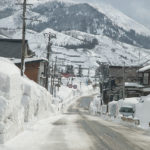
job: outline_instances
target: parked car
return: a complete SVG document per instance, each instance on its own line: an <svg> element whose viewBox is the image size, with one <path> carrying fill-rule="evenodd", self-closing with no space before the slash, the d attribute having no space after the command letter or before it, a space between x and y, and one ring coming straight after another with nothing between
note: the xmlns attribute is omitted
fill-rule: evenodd
<svg viewBox="0 0 150 150"><path fill-rule="evenodd" d="M124 106L122 107L121 107L119 111L120 113L121 114L126 117L131 116L133 117L135 112L133 107L131 106Z"/></svg>

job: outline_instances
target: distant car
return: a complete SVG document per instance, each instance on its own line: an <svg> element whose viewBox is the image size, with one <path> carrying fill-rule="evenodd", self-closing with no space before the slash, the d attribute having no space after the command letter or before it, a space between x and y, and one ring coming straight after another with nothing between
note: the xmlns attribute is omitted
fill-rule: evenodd
<svg viewBox="0 0 150 150"><path fill-rule="evenodd" d="M120 113L121 114L126 117L131 116L133 117L135 112L133 107L131 106L124 106L122 107L121 107L119 111Z"/></svg>

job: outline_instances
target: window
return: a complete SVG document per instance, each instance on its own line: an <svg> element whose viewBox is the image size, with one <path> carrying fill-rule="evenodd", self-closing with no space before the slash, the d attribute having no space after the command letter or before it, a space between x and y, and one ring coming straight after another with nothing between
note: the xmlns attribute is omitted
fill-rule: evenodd
<svg viewBox="0 0 150 150"><path fill-rule="evenodd" d="M139 77L143 77L143 74L139 72L138 75Z"/></svg>
<svg viewBox="0 0 150 150"><path fill-rule="evenodd" d="M144 73L143 82L144 85L148 85L149 83L149 73Z"/></svg>

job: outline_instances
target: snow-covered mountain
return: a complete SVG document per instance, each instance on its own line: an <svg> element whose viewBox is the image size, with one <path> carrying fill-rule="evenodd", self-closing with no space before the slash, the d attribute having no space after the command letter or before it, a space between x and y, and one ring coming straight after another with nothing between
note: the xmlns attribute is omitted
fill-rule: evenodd
<svg viewBox="0 0 150 150"><path fill-rule="evenodd" d="M67 2L64 0L51 0L49 1L43 1L38 4L35 0L35 5L30 9L28 10L27 14L27 18L30 18L34 20L41 20L39 21L27 21L28 28L35 31L40 32L47 28L51 28L57 31L61 31L76 30L96 35L102 34L109 37L114 40L118 40L118 41L137 46L143 47L149 49L150 47L150 31L144 26L139 24L123 14L109 6L107 9L105 4L96 7L90 4L84 3L79 3ZM20 9L18 12L19 6L15 6L18 8L11 10L12 9L9 7L0 12L7 16L3 18L1 17L0 23L0 27L12 28L12 24L15 27L21 27L21 15L22 13Z"/></svg>
<svg viewBox="0 0 150 150"><path fill-rule="evenodd" d="M48 38L44 36L44 33L48 33L55 34L56 38L52 39L52 59L54 60L56 56L61 60L63 59L67 60L67 64L79 65L82 61L81 65L85 67L89 67L93 68L93 67L97 66L97 61L106 62L107 62L111 65L121 65L125 62L126 65L138 65L147 61L149 56L150 56L150 50L145 49L137 47L127 44L115 41L111 39L106 36L100 35L94 35L79 31L71 30L73 31L65 31L61 33L53 30L53 29L48 28L43 31L39 33L31 30L27 30L27 38L29 41L30 48L40 57L45 57L46 55L46 49L48 41ZM13 38L21 38L21 31L17 31L10 36ZM70 57L69 55L79 56L77 57ZM139 53L141 53L140 59L139 61Z"/></svg>
<svg viewBox="0 0 150 150"><path fill-rule="evenodd" d="M139 53L141 53L141 61L143 62L147 60L150 53L150 32L147 28L140 24L136 22L122 13L109 6L108 8L104 4L95 6L91 4L83 3L76 3L75 1L65 0L43 0L45 1L32 0L33 4L32 8L28 9L27 14L27 18L30 18L41 21L35 21L27 20L27 26L29 30L27 30L27 39L29 40L30 48L35 51L38 56L44 56L46 52L47 39L44 35L44 33L51 33L56 34L56 39L51 40L53 44L52 51L57 52L57 56L73 61L86 62L82 65L94 67L96 65L96 61L100 61L107 62L114 65L122 65L125 60L126 65L137 65L139 62ZM0 7L0 16L0 34L12 38L21 38L21 30L19 29L22 25L21 17L22 11L19 6L15 6L15 1L10 1L9 6L7 6L6 0L2 0ZM80 57L69 58L67 55L79 55ZM19 28L16 30L12 30L12 28ZM55 57L55 54L52 55Z"/></svg>
<svg viewBox="0 0 150 150"><path fill-rule="evenodd" d="M80 4L72 3L67 3L55 1L51 2L49 2L41 4L33 8L32 11L38 13L47 18L47 21L36 24L32 23L27 26L31 29L35 29L37 31L41 31L45 29L46 28L51 28L57 31L61 31L76 30L80 31L97 35L102 34L103 34L113 39L113 40L117 40L125 43L130 44L137 46L139 45L145 48L150 48L150 38L145 36L146 35L150 35L150 31L137 23L128 17L122 14L123 13L115 12L113 9L111 12L115 16L117 16L113 18L108 12L104 11L104 6L103 8L103 12L102 10L85 3L78 3ZM124 22L121 20L127 20ZM127 26L125 22L128 22ZM136 27L134 28L132 30L132 27ZM109 10L111 10L110 7ZM131 28L128 27L131 26ZM138 33L143 33L141 34Z"/></svg>

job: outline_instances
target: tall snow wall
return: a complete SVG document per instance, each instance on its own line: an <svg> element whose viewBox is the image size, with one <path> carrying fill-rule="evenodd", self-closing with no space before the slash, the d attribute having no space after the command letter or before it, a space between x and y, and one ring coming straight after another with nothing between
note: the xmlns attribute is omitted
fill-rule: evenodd
<svg viewBox="0 0 150 150"><path fill-rule="evenodd" d="M40 86L34 82L26 78L20 76L20 71L13 63L6 59L2 58L0 58L0 143L3 143L8 140L15 136L20 132L22 131L25 123L28 122L45 117L53 113L53 108L51 104L51 100L52 100L51 96L47 91L46 89Z"/></svg>

